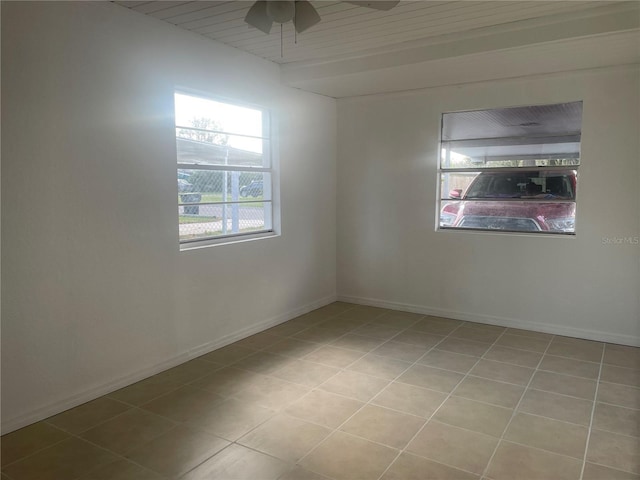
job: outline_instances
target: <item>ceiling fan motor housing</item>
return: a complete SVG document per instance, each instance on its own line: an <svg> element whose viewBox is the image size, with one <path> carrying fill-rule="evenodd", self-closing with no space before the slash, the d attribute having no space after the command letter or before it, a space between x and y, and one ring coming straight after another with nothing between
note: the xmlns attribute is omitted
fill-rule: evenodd
<svg viewBox="0 0 640 480"><path fill-rule="evenodd" d="M273 0L275 1L267 1L267 14L274 22L281 23L285 23L292 20L295 14L295 3L293 0L289 1Z"/></svg>

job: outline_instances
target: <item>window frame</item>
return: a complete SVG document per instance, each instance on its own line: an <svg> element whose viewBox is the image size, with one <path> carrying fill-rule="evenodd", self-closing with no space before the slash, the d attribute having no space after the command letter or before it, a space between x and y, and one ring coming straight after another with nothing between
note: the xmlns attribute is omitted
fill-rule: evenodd
<svg viewBox="0 0 640 480"><path fill-rule="evenodd" d="M577 164L553 165L534 165L511 166L444 167L445 147L451 152L450 144L463 143L468 139L451 139L443 140L444 132L445 115L450 114L473 112L481 112L514 108L522 108L552 106L576 103L580 103L583 110L584 100L568 100L570 101L545 104L494 107L447 111L441 111L440 115L436 175L436 195L435 228L436 232L459 232L489 234L525 236L530 235L558 238L576 238L576 217L578 198L579 169L581 165L582 127L582 117L579 132L570 134L546 135L546 137L567 138L577 136L578 149L577 154L568 154L564 159L577 159ZM505 203L509 202L550 204L573 203L573 231L503 229L499 228L454 226L442 224L442 215L446 204L457 202L462 205L466 202L500 202ZM514 198L480 198L466 199L464 196L478 176L484 173L494 174L499 172L525 175L535 172L542 177L548 175L553 176L553 171L560 172L573 171L573 196L569 198L555 198L551 199L522 197ZM462 191L459 200L452 197L445 198L445 174L474 174L473 178ZM550 155L546 158L540 156L514 155L512 159L502 158L506 160L544 160L559 159L558 155ZM509 139L509 137L502 137L494 138L485 138L472 139L468 141L486 141L488 145L492 140ZM533 140L538 140L537 135L519 137ZM500 157L486 157L486 161L502 160ZM501 215L495 217L503 219L512 217Z"/></svg>
<svg viewBox="0 0 640 480"><path fill-rule="evenodd" d="M277 134L272 110L263 106L230 98L182 87L173 87L173 123L176 166L176 178L180 178L179 172L184 170L197 171L210 171L264 173L269 174L262 177L262 182L267 177L270 181L263 185L264 191L270 191L270 200L261 199L256 201L263 203L265 217L264 221L265 229L256 231L231 233L193 238L181 239L178 231L178 238L180 251L196 249L217 245L231 244L278 236L280 235L279 157L278 147L274 139ZM198 131L250 138L260 138L263 142L263 154L268 160L266 165L259 166L219 165L188 163L180 163L178 156L178 129ZM262 129L263 135L259 137L238 133L204 129L182 125L177 125L175 95L182 95L199 98L238 107L261 111L262 117ZM180 215L179 208L188 205L196 206L219 205L240 205L244 203L251 203L251 200L240 202L190 202L185 204L180 201L180 192L177 192L178 220L178 229L180 229ZM264 208L265 204L269 204L270 208ZM264 149L264 145L268 145L268 149Z"/></svg>

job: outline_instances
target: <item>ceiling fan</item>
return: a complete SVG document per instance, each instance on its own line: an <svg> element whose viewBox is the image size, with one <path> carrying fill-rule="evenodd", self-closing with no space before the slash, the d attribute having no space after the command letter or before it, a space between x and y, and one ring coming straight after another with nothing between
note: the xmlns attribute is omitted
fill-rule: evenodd
<svg viewBox="0 0 640 480"><path fill-rule="evenodd" d="M320 22L321 18L317 11L309 1L305 0L292 0L288 1L274 0L257 0L249 10L245 18L245 22L268 35L274 22L283 24L289 21L293 22L296 32L301 33ZM400 0L392 1L371 0L369 1L348 1L344 2L360 6L385 11L389 10L398 4Z"/></svg>

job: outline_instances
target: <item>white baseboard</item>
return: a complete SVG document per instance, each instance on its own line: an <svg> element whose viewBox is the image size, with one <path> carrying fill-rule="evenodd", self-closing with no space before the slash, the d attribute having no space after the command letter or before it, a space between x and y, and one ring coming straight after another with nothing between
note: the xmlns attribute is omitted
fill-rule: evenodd
<svg viewBox="0 0 640 480"><path fill-rule="evenodd" d="M127 386L195 358L284 322L311 311L336 301L336 294L319 299L311 303L250 326L223 337L188 350L154 365L103 383L65 398L48 404L18 416L2 419L1 432L5 434L75 407Z"/></svg>
<svg viewBox="0 0 640 480"><path fill-rule="evenodd" d="M394 310L436 316L480 323L528 330L552 334L631 346L640 347L640 337L609 333L600 331L561 326L552 324L526 321L501 317L442 309L425 306L386 301L369 298L342 295L338 295L336 300L351 303L384 308Z"/></svg>

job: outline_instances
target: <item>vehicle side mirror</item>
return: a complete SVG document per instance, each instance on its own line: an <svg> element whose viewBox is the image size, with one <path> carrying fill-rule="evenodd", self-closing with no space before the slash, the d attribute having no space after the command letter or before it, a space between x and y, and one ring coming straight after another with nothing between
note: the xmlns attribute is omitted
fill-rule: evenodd
<svg viewBox="0 0 640 480"><path fill-rule="evenodd" d="M452 199L460 199L462 194L462 189L458 189L460 188L456 189L453 189L449 191L449 198Z"/></svg>

